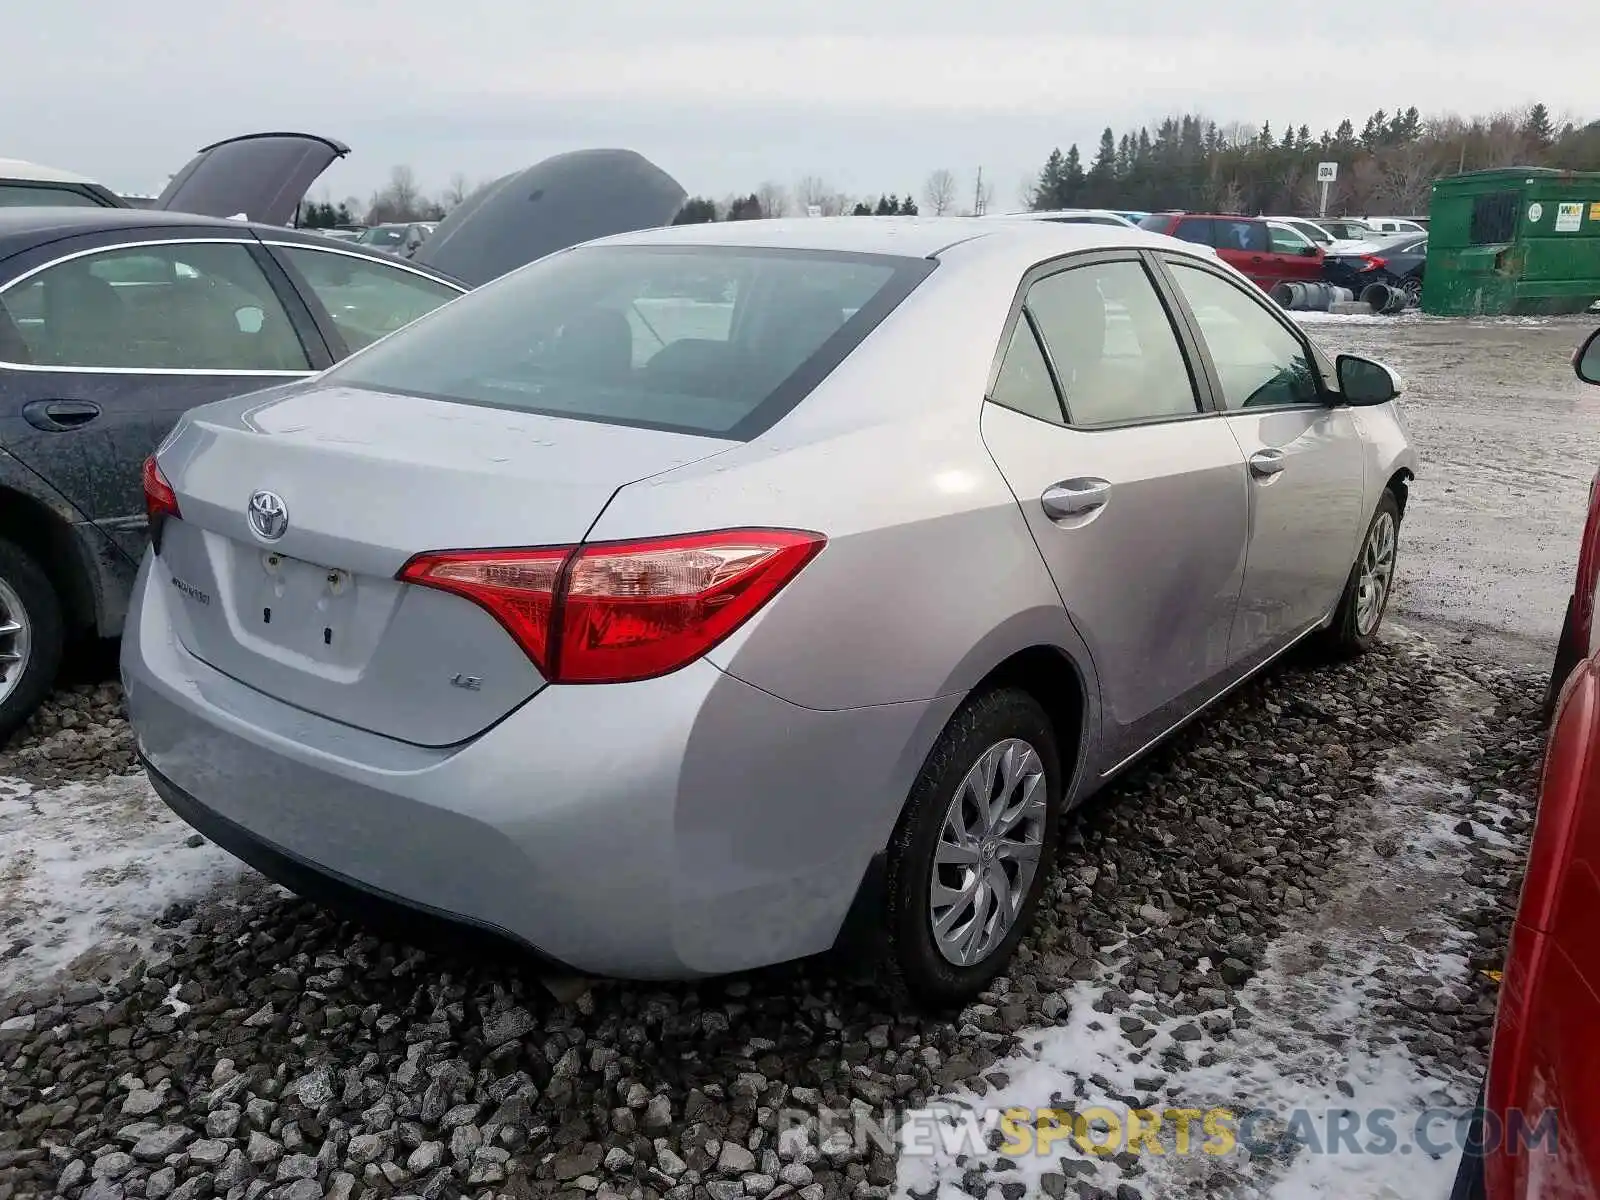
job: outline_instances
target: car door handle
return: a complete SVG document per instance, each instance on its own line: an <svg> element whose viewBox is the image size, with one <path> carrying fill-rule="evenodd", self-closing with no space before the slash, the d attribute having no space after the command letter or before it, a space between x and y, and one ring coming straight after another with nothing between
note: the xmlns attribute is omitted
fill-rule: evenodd
<svg viewBox="0 0 1600 1200"><path fill-rule="evenodd" d="M1041 504L1047 515L1054 520L1086 515L1103 507L1108 501L1111 489L1109 481L1099 478L1077 478L1059 482L1046 489L1041 496Z"/></svg>
<svg viewBox="0 0 1600 1200"><path fill-rule="evenodd" d="M1251 472L1258 477L1264 478L1274 476L1283 471L1287 465L1287 458L1282 450L1274 448L1267 448L1252 454L1248 461Z"/></svg>
<svg viewBox="0 0 1600 1200"><path fill-rule="evenodd" d="M22 412L25 419L33 426L45 431L58 432L79 428L95 420L101 413L101 407L93 402L74 400L47 400L31 402L23 406Z"/></svg>

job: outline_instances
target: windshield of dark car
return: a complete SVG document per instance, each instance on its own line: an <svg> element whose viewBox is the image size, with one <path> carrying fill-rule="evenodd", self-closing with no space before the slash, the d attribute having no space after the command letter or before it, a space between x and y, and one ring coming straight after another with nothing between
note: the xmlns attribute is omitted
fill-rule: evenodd
<svg viewBox="0 0 1600 1200"><path fill-rule="evenodd" d="M717 246L591 246L551 255L452 302L322 376L329 384L365 387L479 405L742 439L754 436L805 396L934 268L930 260L897 256Z"/></svg>

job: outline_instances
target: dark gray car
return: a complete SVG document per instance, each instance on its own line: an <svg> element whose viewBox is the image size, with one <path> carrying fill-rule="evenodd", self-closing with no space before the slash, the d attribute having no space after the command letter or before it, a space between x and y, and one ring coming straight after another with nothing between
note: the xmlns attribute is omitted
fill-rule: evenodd
<svg viewBox="0 0 1600 1200"><path fill-rule="evenodd" d="M73 638L120 635L130 585L147 537L141 465L184 411L197 405L314 374L493 275L587 238L670 222L685 195L675 181L629 151L566 155L507 179L536 181L557 203L499 201L480 210L500 236L479 236L465 217L454 221L458 239L424 263L282 227L317 174L342 151L338 143L296 135L263 135L210 146L171 185L163 201L208 209L208 216L112 207L0 208L0 744L31 712L52 685L64 644ZM629 200L630 180L647 178L648 194ZM267 224L228 219L240 212L264 218Z"/></svg>

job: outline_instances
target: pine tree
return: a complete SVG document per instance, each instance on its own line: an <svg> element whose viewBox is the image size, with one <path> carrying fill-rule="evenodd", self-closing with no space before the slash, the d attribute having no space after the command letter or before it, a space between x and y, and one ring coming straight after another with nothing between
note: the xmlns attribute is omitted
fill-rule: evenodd
<svg viewBox="0 0 1600 1200"><path fill-rule="evenodd" d="M912 193L908 192L900 202L899 211L899 215L914 216L918 215L918 208L913 197Z"/></svg>
<svg viewBox="0 0 1600 1200"><path fill-rule="evenodd" d="M1537 147L1542 149L1550 146L1555 139L1555 131L1547 107L1542 103L1537 103L1530 109L1522 128L1523 135Z"/></svg>

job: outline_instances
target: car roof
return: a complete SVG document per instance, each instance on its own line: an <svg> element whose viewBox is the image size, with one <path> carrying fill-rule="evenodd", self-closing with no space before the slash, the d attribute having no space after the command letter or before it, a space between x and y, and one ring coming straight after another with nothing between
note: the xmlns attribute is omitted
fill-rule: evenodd
<svg viewBox="0 0 1600 1200"><path fill-rule="evenodd" d="M151 209L50 206L0 207L0 260L62 238L84 234L125 231L131 234L158 233L165 229L200 230L235 235L246 231L264 240L297 242L326 247L336 241L310 231L229 219ZM348 242L336 242L341 253L351 253L393 266L394 257ZM463 288L464 284L443 271L414 264L405 264L411 269Z"/></svg>
<svg viewBox="0 0 1600 1200"><path fill-rule="evenodd" d="M95 180L79 174L48 166L13 158L0 158L0 179L83 184L97 184Z"/></svg>
<svg viewBox="0 0 1600 1200"><path fill-rule="evenodd" d="M959 244L981 252L980 242L993 247L1025 245L1036 246L1048 255L1054 247L1062 253L1100 248L1173 246L1173 238L1118 225L1072 224L1044 221L993 221L962 217L845 217L787 218L667 226L612 236L599 245L694 245L796 249L931 258Z"/></svg>

